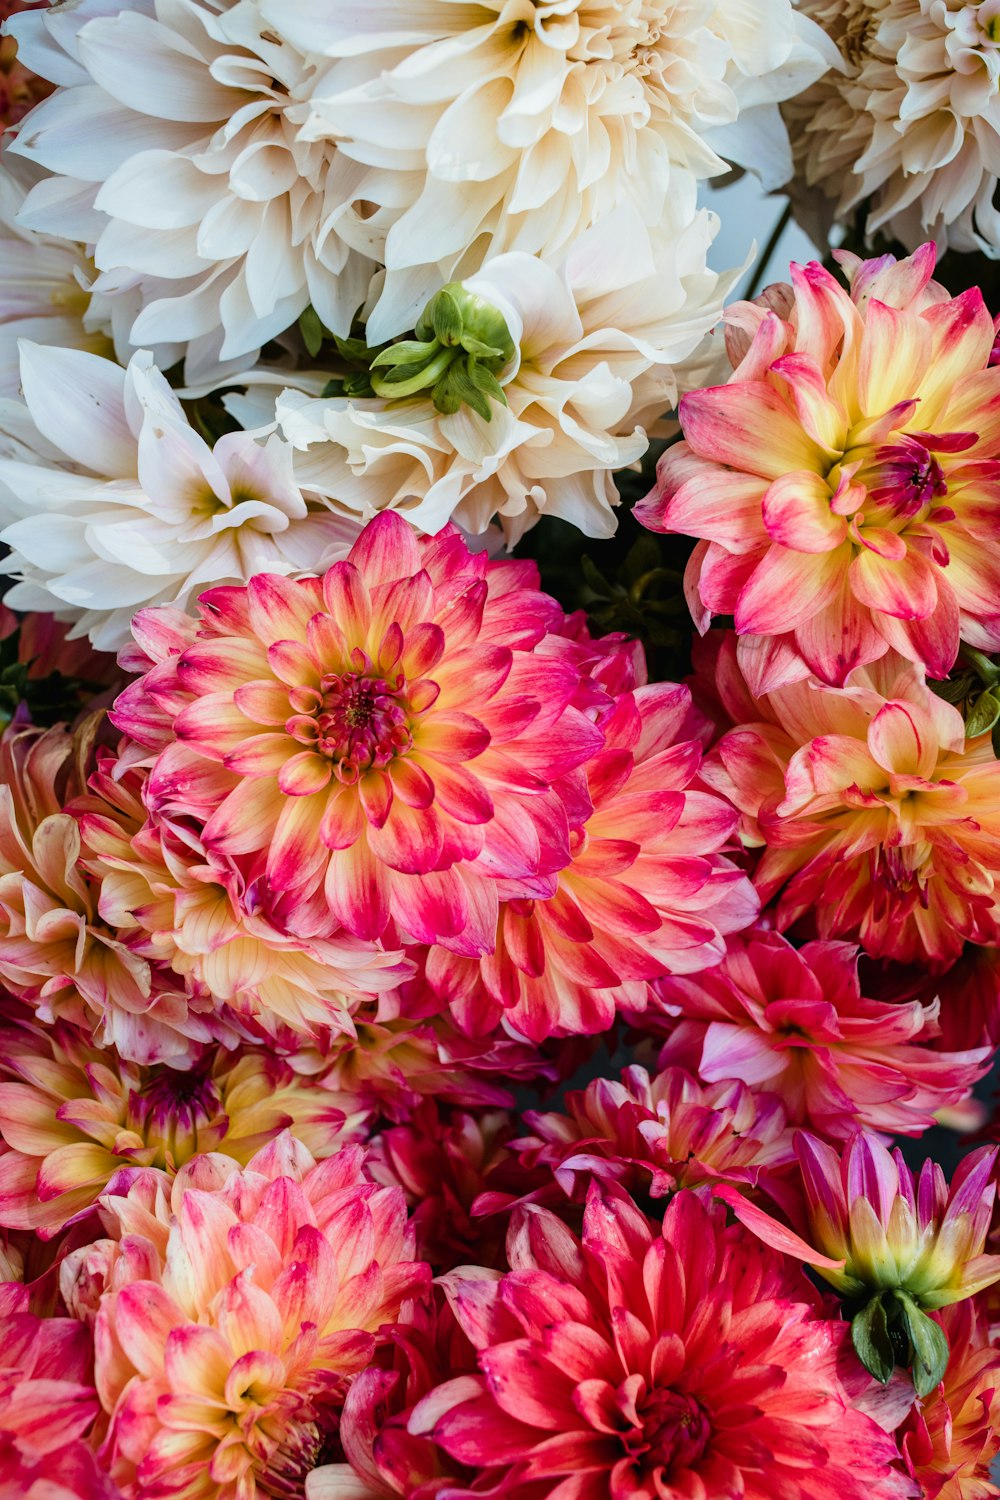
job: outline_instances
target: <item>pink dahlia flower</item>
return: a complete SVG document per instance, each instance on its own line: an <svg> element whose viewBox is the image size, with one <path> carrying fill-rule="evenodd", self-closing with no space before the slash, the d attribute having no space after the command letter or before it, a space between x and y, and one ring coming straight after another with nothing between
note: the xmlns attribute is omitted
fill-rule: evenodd
<svg viewBox="0 0 1000 1500"><path fill-rule="evenodd" d="M848 1139L859 1126L884 1133L917 1135L933 1124L936 1111L961 1103L990 1066L993 1053L989 1047L949 1053L932 1048L940 1002L885 1002L863 997L858 974L858 949L845 942L810 942L797 950L777 932L759 931L731 941L724 963L696 977L667 978L657 987L660 999L675 1018L659 1063L687 1066L710 1084L732 1078L779 1095L790 1121L832 1141Z"/></svg>
<svg viewBox="0 0 1000 1500"><path fill-rule="evenodd" d="M0 1133L7 1149L0 1156L0 1227L37 1230L44 1239L89 1212L111 1181L126 1181L135 1169L153 1167L171 1176L195 1154L218 1150L244 1165L267 1142L289 1126L317 1158L329 1156L364 1133L365 1111L345 1114L323 1090L262 1049L209 1049L189 1070L160 1065L144 1067L120 1058L112 1049L97 1049L77 1030L61 1022L48 1029L27 1025L0 1030Z"/></svg>
<svg viewBox="0 0 1000 1500"><path fill-rule="evenodd" d="M476 958L493 948L498 910L497 879L509 880L525 897L550 895L570 853L568 820L555 784L601 748L602 733L574 704L581 676L575 665L539 648L564 622L558 604L539 590L533 565L471 554L454 529L422 542L400 516L386 511L370 522L349 555L320 578L295 582L265 573L243 587L215 589L202 597L198 623L156 609L137 616L135 635L155 667L118 699L112 718L137 745L161 752L153 757L147 799L155 815L190 818L201 828L205 849L241 862L248 885L262 878L295 909L295 929L309 936L341 926L367 941L381 938L391 919L419 942L438 942Z"/></svg>
<svg viewBox="0 0 1000 1500"><path fill-rule="evenodd" d="M625 1068L619 1082L600 1078L566 1096L563 1113L526 1112L524 1118L532 1133L513 1142L523 1169L547 1168L567 1196L582 1202L591 1177L620 1183L630 1192L660 1198L679 1189L723 1181L755 1184L762 1172L777 1169L795 1160L782 1101L775 1095L753 1090L741 1081L701 1083L681 1068L667 1067L652 1077L640 1066Z"/></svg>
<svg viewBox="0 0 1000 1500"><path fill-rule="evenodd" d="M816 1295L805 1279L687 1191L670 1200L662 1227L652 1226L623 1193L594 1186L589 1197L581 1242L551 1212L530 1206L517 1210L509 1237L510 1273L490 1276L467 1266L443 1278L456 1318L478 1352L479 1376L460 1376L424 1398L410 1418L410 1432L430 1432L447 1455L482 1470L477 1486L446 1491L456 1497L487 1491L513 1497L585 1500L636 1500L640 1497L709 1497L718 1500L885 1500L917 1493L895 1464L896 1446L874 1421L851 1406L838 1373L848 1326L821 1318Z"/></svg>
<svg viewBox="0 0 1000 1500"><path fill-rule="evenodd" d="M433 1496L450 1494L474 1477L471 1470L455 1463L428 1437L408 1432L408 1420L415 1404L462 1368L475 1372L474 1351L445 1305L416 1306L409 1307L392 1333L391 1367L369 1367L354 1380L344 1404L339 1436L347 1462L321 1466L306 1477L305 1500L390 1500L398 1495L410 1500L432 1500Z"/></svg>
<svg viewBox="0 0 1000 1500"><path fill-rule="evenodd" d="M933 244L900 263L888 257L849 266L850 293L818 264L794 266L786 309L744 304L729 312L753 338L735 341L742 355L727 385L689 393L679 404L684 441L668 449L659 463L657 485L636 512L650 528L700 537L687 573L687 592L699 630L716 614L734 616L744 670L758 693L811 673L840 686L854 668L895 650L943 678L956 659L960 637L985 650L1000 648L1000 499L1000 433L995 416L1000 370L989 368L994 325L976 288L952 299L930 279L936 258Z"/></svg>
<svg viewBox="0 0 1000 1500"><path fill-rule="evenodd" d="M0 1500L115 1500L117 1490L99 1468L86 1442L100 1412L93 1381L93 1365L90 1330L76 1321L63 1318L38 1318L24 1312L0 1318Z"/></svg>
<svg viewBox="0 0 1000 1500"><path fill-rule="evenodd" d="M644 1009L651 982L666 972L695 972L719 960L724 950L723 935L749 925L758 907L750 882L723 853L738 822L732 806L696 786L708 724L692 706L687 688L655 683L620 695L611 714L600 720L606 743L586 765L587 798L573 821L569 861L548 899L526 898L510 880L500 883L501 908L495 951L475 964L435 947L427 957L427 976L431 985L450 1000L463 1028L473 1033L494 1028L501 1017L528 1039L606 1031L620 1008Z"/></svg>
<svg viewBox="0 0 1000 1500"><path fill-rule="evenodd" d="M1000 1495L1000 1487L991 1482L991 1466L1000 1448L1000 1350L992 1343L986 1317L975 1298L945 1309L938 1315L952 1352L943 1382L925 1399L915 1405L896 1435L910 1473L919 1482L924 1500L987 1500Z"/></svg>
<svg viewBox="0 0 1000 1500"><path fill-rule="evenodd" d="M967 740L960 712L930 690L918 669L894 653L852 674L846 689L832 689L814 681L789 684L757 700L749 699L726 642L719 659L719 686L738 727L722 737L704 766L703 777L742 809L746 842L766 845L753 874L763 904L777 898L777 925L784 930L806 915L823 937L856 938L871 956L944 966L958 957L965 942L1000 942L1000 908L995 887L1000 877L1000 766L987 733Z"/></svg>
<svg viewBox="0 0 1000 1500"><path fill-rule="evenodd" d="M413 1240L400 1190L375 1186L363 1174L364 1152L354 1147L317 1165L286 1135L229 1177L218 1191L176 1190L164 1248L134 1232L125 1235L96 1316L96 1386L111 1423L104 1452L112 1475L126 1497L198 1495L199 1500L253 1500L253 1496L297 1495L322 1450L335 1434L349 1381L369 1364L406 1298L424 1294L429 1284L429 1268L412 1260ZM128 1201L108 1197L105 1212L128 1214Z"/></svg>
<svg viewBox="0 0 1000 1500"><path fill-rule="evenodd" d="M510 1113L502 1110L470 1112L442 1109L434 1100L425 1100L414 1113L410 1123L386 1129L370 1143L368 1169L377 1182L401 1188L412 1211L411 1220L416 1237L417 1254L434 1266L448 1268L460 1262L496 1264L502 1249L503 1233L495 1219L474 1218L472 1207L481 1194L506 1181L519 1181L522 1176L509 1143L516 1131Z"/></svg>

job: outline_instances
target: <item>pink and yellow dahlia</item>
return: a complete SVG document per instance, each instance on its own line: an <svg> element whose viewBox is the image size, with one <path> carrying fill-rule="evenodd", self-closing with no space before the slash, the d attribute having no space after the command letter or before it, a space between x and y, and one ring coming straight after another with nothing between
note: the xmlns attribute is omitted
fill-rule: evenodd
<svg viewBox="0 0 1000 1500"><path fill-rule="evenodd" d="M479 1376L460 1375L419 1402L410 1420L411 1433L429 1432L449 1457L480 1469L477 1486L449 1488L455 1498L485 1491L511 1497L573 1496L573 1500L631 1500L635 1497L710 1497L720 1500L883 1500L915 1494L911 1481L894 1467L896 1445L877 1424L852 1406L838 1373L848 1326L823 1319L818 1298L806 1279L688 1191L672 1198L661 1226L653 1226L620 1189L592 1187L580 1241L550 1211L529 1205L515 1211L508 1243L511 1271L498 1277L466 1266L442 1278L456 1319L478 1351Z"/></svg>
<svg viewBox="0 0 1000 1500"><path fill-rule="evenodd" d="M97 890L81 868L81 836L75 819L62 808L73 783L70 767L75 741L63 731L10 728L0 739L0 976L10 992L33 1007L44 1023L64 1019L94 1033L99 1045L114 1045L122 1055L144 1062L192 1059L200 1044L216 1038L236 1040L233 1031L216 1012L213 999L189 997L174 976L131 951L119 932L100 917Z"/></svg>
<svg viewBox="0 0 1000 1500"><path fill-rule="evenodd" d="M991 1466L1000 1448L1000 1350L991 1341L988 1322L975 1298L942 1310L937 1317L944 1330L952 1353L943 1382L926 1398L915 1405L896 1435L908 1468L926 1500L989 1500L1000 1495L1000 1488L991 1481Z"/></svg>
<svg viewBox="0 0 1000 1500"><path fill-rule="evenodd" d="M331 1032L353 1033L352 1011L373 995L391 990L414 972L402 954L344 933L307 938L289 935L283 924L286 914L265 880L248 881L240 862L206 850L201 839L181 820L147 820L142 776L132 771L115 780L114 762L105 757L90 780L92 795L74 800L69 809L79 821L82 841L81 864L99 889L99 913L133 952L171 974L187 995L225 1015L239 1031L277 1043L286 1051Z"/></svg>
<svg viewBox="0 0 1000 1500"><path fill-rule="evenodd" d="M37 1318L26 1312L0 1317L0 1497L4 1500L117 1500L117 1490L96 1462L89 1442L100 1411L94 1386L91 1331L75 1320L63 1318Z"/></svg>
<svg viewBox="0 0 1000 1500"><path fill-rule="evenodd" d="M320 1088L295 1074L288 1064L262 1050L212 1048L187 1070L164 1065L143 1066L121 1059L112 1049L97 1049L76 1029L60 1022L50 1029L25 1024L0 1031L0 1132L7 1149L0 1157L0 1227L37 1230L45 1239L89 1211L111 1182L127 1182L135 1168L154 1167L171 1175L197 1153L220 1151L244 1165L266 1142L288 1127L318 1158L327 1157L363 1133L364 1111L346 1116Z"/></svg>
<svg viewBox="0 0 1000 1500"><path fill-rule="evenodd" d="M737 824L732 806L696 786L708 724L692 706L688 689L671 684L653 684L623 693L600 723L606 742L586 765L586 798L571 811L570 860L547 899L525 897L510 880L500 883L501 904L495 951L474 964L437 946L427 957L427 979L451 1004L461 1026L473 1034L494 1028L501 1018L530 1040L606 1031L620 1008L645 1009L652 982L666 972L694 972L718 961L724 950L724 934L744 928L756 916L757 904L749 881L723 853Z"/></svg>
<svg viewBox="0 0 1000 1500"><path fill-rule="evenodd" d="M974 1083L989 1069L993 1054L989 1046L952 1053L932 1048L940 1001L883 1002L862 996L856 946L842 942L810 942L797 950L777 932L757 931L731 941L724 963L696 977L667 978L657 987L660 999L673 1018L659 1063L686 1066L710 1084L734 1079L779 1095L791 1123L806 1127L828 1141L845 1140L861 1126L880 1133L917 1135L933 1124L936 1111L965 1101Z"/></svg>
<svg viewBox="0 0 1000 1500"><path fill-rule="evenodd" d="M916 1180L897 1149L890 1153L875 1136L859 1131L841 1153L817 1138L801 1131L794 1142L802 1176L801 1235L784 1227L733 1189L723 1187L716 1190L743 1222L775 1249L805 1260L845 1298L856 1299L888 1291L905 1293L919 1308L935 1310L966 1299L1000 1280L1000 1255L984 1254L996 1191L993 1173L998 1148L982 1147L962 1159L949 1186L939 1165L926 1158Z"/></svg>
<svg viewBox="0 0 1000 1500"><path fill-rule="evenodd" d="M700 538L687 573L687 593L699 630L716 614L734 616L744 670L756 693L767 691L811 672L832 685L843 685L851 671L894 650L943 678L956 659L960 638L987 651L1000 647L1000 428L997 424L1000 370L989 367L995 328L976 288L953 299L931 279L936 250L927 244L906 261L841 259L852 285L847 291L817 263L794 267L788 295L730 309L742 335L731 342L740 356L728 384L691 393L679 403L684 440L663 454L655 488L637 510L646 526Z"/></svg>
<svg viewBox="0 0 1000 1500"><path fill-rule="evenodd" d="M743 811L745 841L765 845L753 877L763 904L777 899L777 924L783 930L807 915L822 937L856 938L871 956L943 966L957 959L965 942L996 944L1000 939L1000 768L988 733L967 739L960 712L931 691L917 668L893 652L852 674L846 688L835 690L813 680L786 685L754 701L735 669L730 639L720 653L718 678L721 694L739 726L724 735L707 760L702 776Z"/></svg>
<svg viewBox="0 0 1000 1500"><path fill-rule="evenodd" d="M124 1235L95 1321L96 1385L110 1424L104 1452L109 1471L126 1498L154 1495L195 1500L250 1500L255 1496L295 1496L336 1430L348 1386L384 1343L405 1299L425 1294L430 1270L413 1259L413 1240L401 1191L377 1186L364 1178L364 1151L352 1147L318 1164L286 1135L257 1155L244 1171L234 1170L215 1192L188 1187L178 1178L164 1248L134 1232ZM128 1213L127 1199L105 1198L106 1213Z"/></svg>
<svg viewBox="0 0 1000 1500"><path fill-rule="evenodd" d="M776 1095L758 1091L737 1080L703 1084L679 1067L667 1067L652 1077L640 1066L631 1066L622 1071L621 1080L597 1079L565 1097L563 1113L526 1112L524 1118L532 1133L512 1142L525 1171L546 1168L567 1196L582 1202L591 1177L619 1183L629 1192L659 1198L682 1188L721 1182L755 1184L762 1173L780 1168L794 1160L783 1102Z"/></svg>
<svg viewBox="0 0 1000 1500"><path fill-rule="evenodd" d="M146 800L156 816L194 819L207 851L244 863L248 883L262 879L293 908L296 932L325 935L338 925L371 942L393 921L413 938L477 957L493 947L498 910L497 879L509 880L526 897L549 895L570 855L568 821L555 785L602 747L602 733L574 704L580 671L543 646L564 620L557 603L539 591L533 565L472 555L454 529L421 542L401 517L386 511L370 522L348 556L319 579L292 581L265 573L242 588L215 589L202 597L198 622L154 609L137 616L136 637L155 666L118 699L112 718L130 739L154 752Z"/></svg>

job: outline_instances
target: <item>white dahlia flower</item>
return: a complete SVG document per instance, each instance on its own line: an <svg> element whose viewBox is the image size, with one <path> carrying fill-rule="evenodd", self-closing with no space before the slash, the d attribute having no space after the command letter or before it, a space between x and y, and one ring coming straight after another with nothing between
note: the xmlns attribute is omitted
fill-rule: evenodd
<svg viewBox="0 0 1000 1500"><path fill-rule="evenodd" d="M1000 256L1000 213L994 199L1000 174L1000 0L966 4L958 0L804 0L803 7L838 43L844 71L830 74L785 107L785 113L795 147L796 195L806 211L824 217L822 198L829 200L825 218L848 216L860 203L870 200L867 230L884 229L912 249L929 238L963 251L979 249Z"/></svg>
<svg viewBox="0 0 1000 1500"><path fill-rule="evenodd" d="M377 256L388 268L383 295L368 327L374 343L407 329L440 283L468 274L499 253L515 250L552 258L562 255L581 231L625 201L637 204L648 224L659 224L668 201L693 207L695 180L725 170L721 156L753 168L772 187L787 179L792 162L777 103L813 82L837 59L823 32L783 0L444 0L365 0L364 4L310 0L260 0L266 20L292 46L331 60L311 89L312 122L302 133L337 137L341 151L370 168L373 183L360 194L373 205L368 225ZM390 199L383 180L390 172L404 200Z"/></svg>
<svg viewBox="0 0 1000 1500"><path fill-rule="evenodd" d="M71 242L34 233L15 221L34 174L23 174L23 163L12 162L6 150L0 158L0 397L16 394L19 386L19 338L109 354L113 352L103 311L96 305L89 288L95 272L81 247Z"/></svg>
<svg viewBox="0 0 1000 1500"><path fill-rule="evenodd" d="M312 60L263 22L259 0L76 0L22 15L9 22L25 65L62 86L27 117L10 149L54 174L32 190L21 220L31 228L87 243L99 271L96 289L119 300L129 313L131 346L153 347L164 369L186 354L188 379L251 363L262 344L287 330L311 301L328 328L346 334L367 293L373 264L341 237L365 169L341 153L332 140L302 130L314 71Z"/></svg>
<svg viewBox="0 0 1000 1500"><path fill-rule="evenodd" d="M733 276L720 277L706 268L706 255L717 221L703 210L684 231L653 243L634 210L623 210L581 235L560 269L518 251L499 256L462 283L466 294L499 313L513 349L497 372L497 396L481 400L482 414L465 402L449 414L438 409L429 391L400 396L318 398L301 389L284 389L276 402L277 430L294 446L296 481L367 520L380 508L397 508L420 530L433 534L450 519L477 536L497 517L512 544L545 513L567 519L591 537L612 535L619 497L611 475L641 458L648 445L647 428L677 402L679 364L691 355L717 320ZM250 393L232 406L245 426L268 417L268 399Z"/></svg>
<svg viewBox="0 0 1000 1500"><path fill-rule="evenodd" d="M305 498L293 477L291 448L276 435L261 443L244 432L223 435L212 448L189 424L181 405L146 351L137 352L126 369L91 353L21 342L20 380L24 401L0 400L0 539L12 549L2 568L19 580L4 598L10 607L27 611L52 611L62 620L76 621L71 637L88 636L97 649L112 651L129 639L129 621L138 608L158 604L185 605L193 594L214 585L243 582L262 570L296 576L321 570L347 553L359 530L352 518L337 517L322 501Z"/></svg>

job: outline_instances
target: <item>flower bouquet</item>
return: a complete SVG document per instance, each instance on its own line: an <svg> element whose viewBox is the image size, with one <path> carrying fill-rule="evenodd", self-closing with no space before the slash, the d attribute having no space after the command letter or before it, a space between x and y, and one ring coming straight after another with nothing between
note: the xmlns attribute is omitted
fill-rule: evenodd
<svg viewBox="0 0 1000 1500"><path fill-rule="evenodd" d="M0 1500L988 1500L1000 1441L1000 1220L991 1079L1000 1030L1000 0L248 0L0 0ZM726 229L768 235L766 249L730 257Z"/></svg>

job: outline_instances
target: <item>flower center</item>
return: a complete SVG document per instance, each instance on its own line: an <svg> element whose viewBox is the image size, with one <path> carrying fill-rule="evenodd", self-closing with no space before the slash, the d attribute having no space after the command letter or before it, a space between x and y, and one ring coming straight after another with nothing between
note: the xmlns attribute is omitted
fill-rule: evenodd
<svg viewBox="0 0 1000 1500"><path fill-rule="evenodd" d="M876 450L873 463L863 476L870 500L898 519L910 520L935 499L947 494L948 486L941 466L932 453L918 441L903 437L898 443L885 445Z"/></svg>
<svg viewBox="0 0 1000 1500"><path fill-rule="evenodd" d="M156 1070L146 1084L129 1098L129 1124L146 1140L147 1145L159 1147L155 1165L165 1166L168 1159L176 1168L201 1149L213 1149L225 1131L225 1117L221 1096L215 1083L206 1073L197 1071L184 1072L165 1066Z"/></svg>
<svg viewBox="0 0 1000 1500"><path fill-rule="evenodd" d="M286 721L286 730L295 738L331 759L337 779L351 785L370 768L382 768L412 745L404 678L400 675L390 681L358 671L324 674L319 688L293 688L288 698L296 713Z"/></svg>
<svg viewBox="0 0 1000 1500"><path fill-rule="evenodd" d="M703 1456L711 1435L711 1428L706 1414L698 1402L686 1394L671 1390L652 1389L636 1409L641 1423L641 1438L626 1441L634 1457L647 1470L662 1467L667 1475L679 1475L696 1464Z"/></svg>

